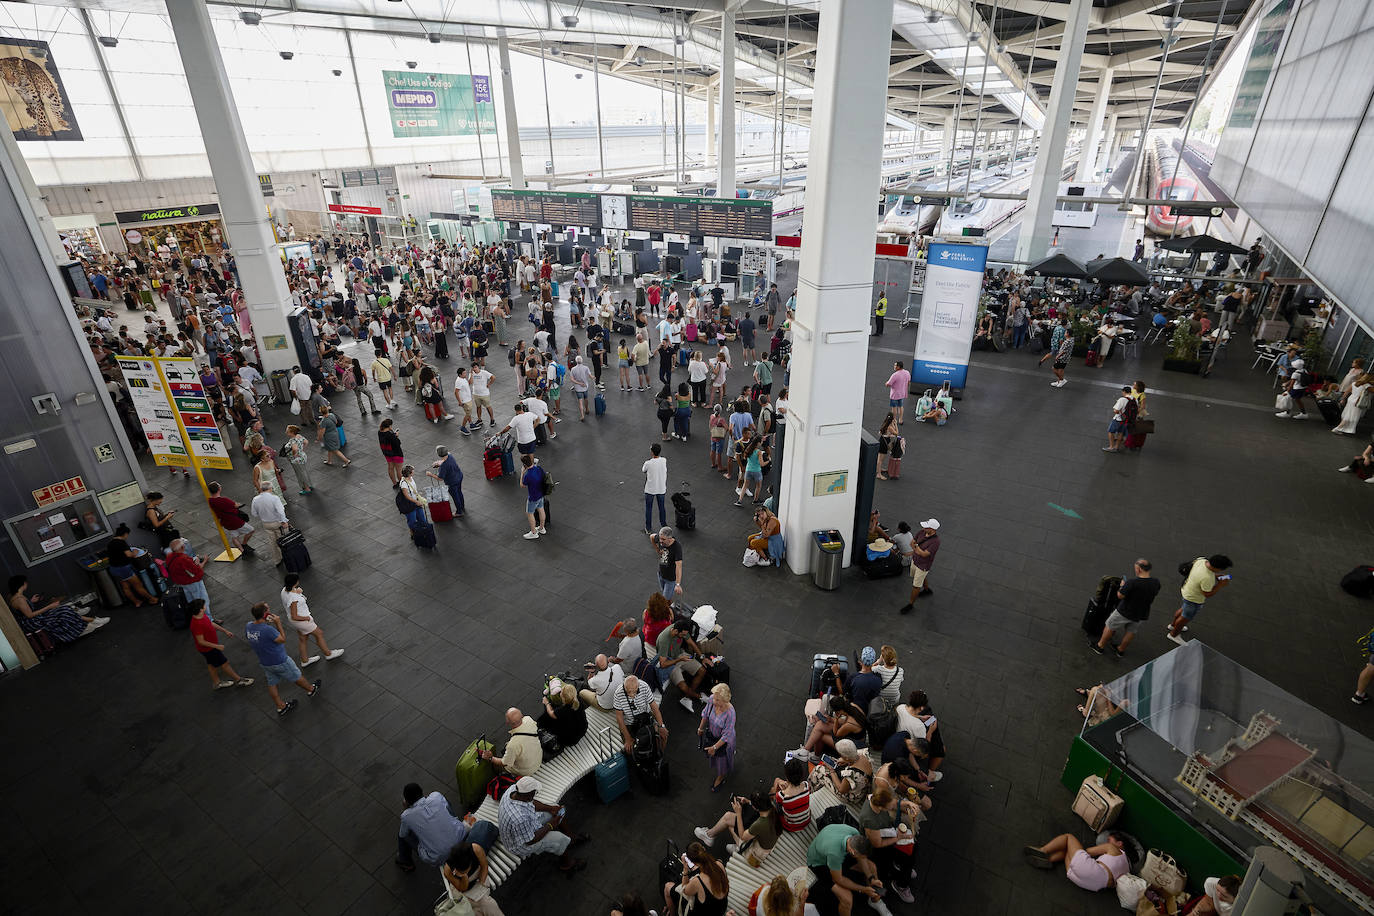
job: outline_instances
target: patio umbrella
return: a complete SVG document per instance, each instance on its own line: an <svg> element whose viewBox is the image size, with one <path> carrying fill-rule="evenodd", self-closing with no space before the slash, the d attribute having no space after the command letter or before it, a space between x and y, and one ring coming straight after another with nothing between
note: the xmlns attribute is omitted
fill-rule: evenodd
<svg viewBox="0 0 1374 916"><path fill-rule="evenodd" d="M1247 250L1241 247L1206 234L1186 237L1176 237L1163 240L1159 243L1159 247L1169 250L1184 252L1203 253L1223 252L1228 255L1247 255Z"/></svg>
<svg viewBox="0 0 1374 916"><path fill-rule="evenodd" d="M1057 253L1033 264L1027 268L1027 274L1061 278L1081 279L1088 275L1084 265L1062 253Z"/></svg>
<svg viewBox="0 0 1374 916"><path fill-rule="evenodd" d="M1120 257L1094 259L1086 265L1086 276L1111 285L1121 284L1141 286L1149 284L1148 273L1143 265Z"/></svg>

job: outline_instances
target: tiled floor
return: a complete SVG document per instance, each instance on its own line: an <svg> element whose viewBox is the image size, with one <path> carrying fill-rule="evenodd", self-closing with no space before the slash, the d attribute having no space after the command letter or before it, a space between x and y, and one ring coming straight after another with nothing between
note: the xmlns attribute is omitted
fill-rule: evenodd
<svg viewBox="0 0 1374 916"><path fill-rule="evenodd" d="M1207 606L1195 634L1347 724L1370 731L1370 713L1347 702L1358 661L1352 640L1368 626L1368 610L1336 588L1341 573L1369 557L1373 489L1334 472L1354 449L1319 423L1275 420L1269 381L1238 352L1208 380L1161 372L1158 350L1095 372L1075 363L1061 391L1028 353L978 354L960 411L946 428L907 427L911 449L901 481L881 484L879 507L891 522L937 516L945 525L932 596L907 618L896 615L905 585L846 574L838 591L821 592L799 577L739 565L747 519L708 464L701 419L690 444L669 443L670 482L689 481L699 512L699 530L685 534L687 599L721 609L743 739L731 788L741 791L773 777L802 732L801 702L811 654L889 642L899 647L909 686L927 689L946 729L951 756L919 857L918 903L896 913L1104 913L1117 904L1021 864L1021 845L1079 827L1057 777L1076 725L1072 687L1096 682L1169 648L1161 630L1178 592L1173 566L1201 552L1225 551L1236 560L1236 584ZM318 619L344 657L311 670L325 678L324 693L279 721L262 687L211 694L187 633L166 631L157 611L116 610L112 625L31 672L0 681L0 712L8 726L0 768L7 828L0 832L0 910L19 913L73 912L84 905L112 913L425 913L441 889L433 869L405 876L392 864L401 786L411 779L452 794L454 760L477 733L497 734L507 705L535 709L539 679L594 655L615 619L638 611L654 583L654 559L641 534L641 455L658 436L648 394L622 394L611 379L608 416L582 424L567 416L543 458L560 479L550 537L527 543L516 484L482 479L478 441L426 423L411 405L394 414L409 457L422 466L440 442L453 446L466 473L467 519L440 526L438 554L418 554L394 508L369 418L343 403L353 469L314 468L319 495L290 498L289 513L305 532L315 564L304 580ZM569 794L571 816L593 836L588 870L567 881L547 862L527 863L496 895L508 914L602 914L610 896L632 888L651 897L665 837L681 843L723 808L691 733L696 723L673 704L666 710L675 790L666 799L639 795L602 807L585 781ZM1167 587L1127 663L1088 653L1077 623L1099 576L1119 572L1139 554L1154 559ZM1159 430L1140 455L1101 453L1114 383L1137 376L1165 390L1149 399ZM276 601L279 575L256 560L210 566L215 611L238 631L253 600ZM910 355L916 332L892 330L870 350L867 425L879 421L890 360ZM164 487L198 546L212 543L196 484L175 480ZM497 358L496 404L513 401L510 376ZM260 673L244 645L228 651L242 673ZM235 497L248 496L243 469L221 476Z"/></svg>

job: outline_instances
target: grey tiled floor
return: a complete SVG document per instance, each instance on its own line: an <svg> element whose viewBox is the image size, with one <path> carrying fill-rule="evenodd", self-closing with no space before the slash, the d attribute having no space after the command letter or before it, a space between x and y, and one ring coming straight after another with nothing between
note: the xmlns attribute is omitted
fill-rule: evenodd
<svg viewBox="0 0 1374 916"><path fill-rule="evenodd" d="M897 913L1110 913L1116 905L1021 864L1019 846L1077 826L1057 777L1075 728L1073 687L1111 677L1128 665L1086 652L1077 621L1096 580L1143 554L1155 560L1167 587L1133 652L1136 663L1170 648L1161 631L1176 594L1173 566L1198 552L1227 551L1236 561L1236 584L1206 608L1196 635L1333 716L1368 733L1371 713L1347 703L1357 665L1353 638L1369 626L1368 610L1335 587L1342 572L1369 557L1373 490L1334 472L1353 449L1318 423L1274 420L1268 383L1239 352L1208 381L1159 371L1157 352L1092 373L1075 363L1066 389L1052 390L1028 353L979 355L957 417L944 429L908 427L911 450L901 481L882 484L879 505L888 521L941 518L944 545L931 581L937 591L910 617L897 617L903 580L869 581L847 573L838 592L820 592L798 577L738 565L747 518L708 466L701 419L690 444L669 443L670 482L691 481L700 528L685 535L688 599L721 609L743 736L733 789L770 779L801 735L801 700L811 653L890 641L900 649L909 685L927 689L947 730L951 756L919 857L918 903ZM318 496L291 498L290 513L306 534L315 565L304 578L316 615L345 658L319 666L325 693L278 721L262 687L211 694L187 634L165 630L157 611L116 610L114 624L32 672L0 681L0 713L8 726L0 768L7 828L0 832L0 908L15 913L68 913L97 902L102 912L424 913L440 891L432 869L403 876L392 863L401 785L412 779L453 794L453 761L477 732L497 733L507 705L534 709L537 682L594 654L615 619L638 611L653 584L653 559L642 538L639 462L658 431L647 395L619 393L612 378L605 419L563 423L543 458L561 479L550 537L528 544L516 484L482 479L478 441L426 424L414 406L395 412L408 455L422 465L439 442L454 446L467 476L468 518L440 526L438 554L421 556L409 544L366 419L345 402L353 469L315 468ZM528 864L496 895L508 914L595 914L626 888L652 895L665 836L680 842L721 808L691 734L695 723L675 705L667 709L674 792L599 805L586 781L569 794L571 813L593 837L588 870L567 881L547 861ZM1138 456L1100 453L1114 381L1139 377L1172 393L1149 402L1160 429ZM278 575L256 560L210 566L215 611L237 630L253 600L276 601ZM867 423L877 425L889 361L912 350L915 331L895 331L871 350ZM199 545L212 540L196 486L179 480L164 486ZM235 643L228 651L242 673L259 673L249 651ZM498 358L496 404L512 401L510 376ZM247 474L241 469L222 478L243 499Z"/></svg>

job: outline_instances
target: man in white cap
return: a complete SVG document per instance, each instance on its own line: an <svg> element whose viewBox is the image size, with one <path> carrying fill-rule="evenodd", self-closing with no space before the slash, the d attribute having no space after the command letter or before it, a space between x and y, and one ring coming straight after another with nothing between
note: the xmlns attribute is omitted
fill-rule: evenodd
<svg viewBox="0 0 1374 916"><path fill-rule="evenodd" d="M915 602L919 597L933 593L927 582L927 578L940 544L939 530L940 524L938 520L932 518L921 522L919 531L912 544L912 589L908 603L899 610L904 615L912 610Z"/></svg>
<svg viewBox="0 0 1374 916"><path fill-rule="evenodd" d="M565 807L535 801L535 795L542 786L533 776L523 776L506 791L500 799L498 824L501 841L505 849L521 859L541 853L547 853L559 856L559 869L567 874L586 868L586 860L573 858L568 851L570 846L590 839L585 835L565 832Z"/></svg>
<svg viewBox="0 0 1374 916"><path fill-rule="evenodd" d="M1291 358L1289 365L1289 373L1284 386L1283 391L1289 395L1292 403L1288 409L1275 413L1276 418L1306 419L1307 415L1302 401L1307 383L1304 360L1300 358Z"/></svg>

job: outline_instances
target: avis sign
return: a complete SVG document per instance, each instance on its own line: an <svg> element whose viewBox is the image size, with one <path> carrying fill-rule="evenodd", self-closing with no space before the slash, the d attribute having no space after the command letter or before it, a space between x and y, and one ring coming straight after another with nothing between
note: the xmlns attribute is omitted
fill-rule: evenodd
<svg viewBox="0 0 1374 916"><path fill-rule="evenodd" d="M118 361L143 432L157 465L232 470L232 464L193 361L186 358L120 357Z"/></svg>

